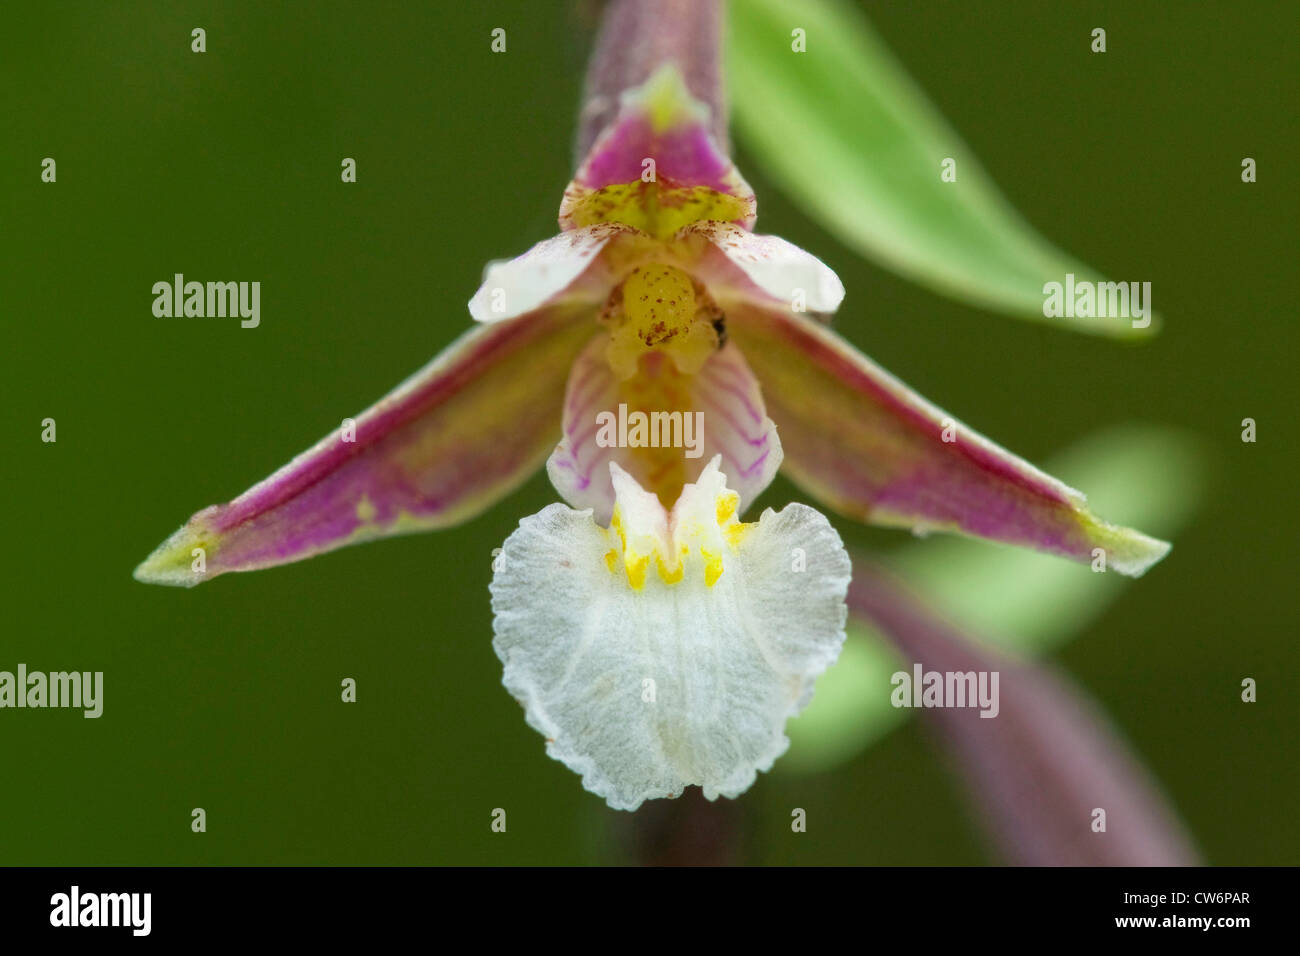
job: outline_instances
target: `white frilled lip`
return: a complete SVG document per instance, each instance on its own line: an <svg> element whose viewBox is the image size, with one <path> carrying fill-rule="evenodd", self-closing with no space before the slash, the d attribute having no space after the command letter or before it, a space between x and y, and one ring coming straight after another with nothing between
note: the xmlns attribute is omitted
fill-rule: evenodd
<svg viewBox="0 0 1300 956"><path fill-rule="evenodd" d="M581 775L585 786L616 809L635 810L645 799L680 796L686 786L700 786L708 799L738 796L787 749L784 723L810 701L816 677L835 661L843 642L850 563L837 533L819 512L796 503L744 526L736 518L736 500L714 458L669 512L616 465L610 465L617 501L612 528L599 527L590 513L555 504L524 520L506 542L491 586L496 650L504 666L503 683L525 708L528 723L546 738L547 753Z"/></svg>

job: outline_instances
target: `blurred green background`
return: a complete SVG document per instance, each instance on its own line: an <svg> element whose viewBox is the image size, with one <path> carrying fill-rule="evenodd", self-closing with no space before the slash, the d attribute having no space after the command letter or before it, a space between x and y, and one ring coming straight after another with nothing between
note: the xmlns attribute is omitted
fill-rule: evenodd
<svg viewBox="0 0 1300 956"><path fill-rule="evenodd" d="M345 550L316 560L181 591L136 584L131 568L198 507L230 499L387 391L462 331L483 264L550 236L566 177L593 7L556 2L292 4L286 3L11 3L0 39L0 177L4 536L0 668L104 670L105 716L87 721L76 711L0 710L0 864L275 864L580 863L625 861L647 816L613 813L545 752L500 682L486 589L494 546L555 496L544 477L464 528ZM964 307L866 264L826 235L761 177L741 145L736 158L760 197L760 226L824 257L849 289L837 328L932 400L1035 463L1103 426L1133 421L1183 427L1201 436L1211 470L1208 496L1170 555L1055 658L1104 705L1162 783L1212 864L1300 863L1297 825L1294 432L1295 38L1293 4L1017 3L870 5L876 27L1026 217L1057 244L1118 279L1151 279L1165 331L1145 346L1097 340ZM833 773L768 773L740 800L742 860L767 863L979 863L993 860L942 758L913 721ZM234 319L155 319L150 286L178 271L198 279L261 280L262 326L244 331ZM849 542L888 553L911 537L837 522ZM800 495L781 479L763 499L777 505ZM790 807L808 810L808 833L790 834ZM1108 53L1088 52L1092 27L1108 29ZM1238 701L1243 676L1259 681L1259 703ZM358 680L358 704L339 703L341 678ZM1258 160L1258 183L1240 183L1242 157ZM340 183L341 158L357 159L358 183ZM508 53L492 55L489 32L507 28ZM207 809L208 833L190 832L191 808ZM39 182L43 157L57 159L57 184ZM190 52L191 28L207 29L207 53ZM40 442L42 418L57 419L58 443ZM1239 441L1245 416L1258 420L1258 443ZM508 811L505 835L488 827L495 807Z"/></svg>

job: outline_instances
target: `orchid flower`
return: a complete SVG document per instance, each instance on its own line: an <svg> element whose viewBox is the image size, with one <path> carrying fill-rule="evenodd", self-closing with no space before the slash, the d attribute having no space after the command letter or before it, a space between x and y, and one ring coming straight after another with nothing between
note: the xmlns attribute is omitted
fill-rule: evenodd
<svg viewBox="0 0 1300 956"><path fill-rule="evenodd" d="M200 510L135 570L142 582L189 586L227 572L265 568L381 537L447 527L470 519L510 493L542 464L563 502L525 519L504 544L491 586L496 650L504 665L504 682L548 747L614 808L629 809L697 784L708 798L742 794L786 749L785 722L809 701L816 677L834 662L844 639L851 562L827 517L803 503L740 520L780 468L824 508L850 518L919 531L946 530L1041 550L1139 576L1170 546L1095 517L1079 494L946 415L861 354L828 326L845 293L835 273L817 257L779 238L755 234L755 196L729 157L717 57L718 11L714 3L676 5L671 15L648 16L644 4L612 4L597 44L580 142L584 155L559 207L560 233L514 259L490 265L468 308L477 325L377 404L229 503ZM689 422L702 423L688 448Z"/></svg>

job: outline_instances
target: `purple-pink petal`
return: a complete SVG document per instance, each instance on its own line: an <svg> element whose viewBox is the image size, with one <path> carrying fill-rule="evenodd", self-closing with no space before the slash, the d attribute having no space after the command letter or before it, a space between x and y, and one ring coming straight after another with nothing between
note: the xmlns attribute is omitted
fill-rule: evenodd
<svg viewBox="0 0 1300 956"><path fill-rule="evenodd" d="M728 310L729 334L740 344L762 386L769 413L779 428L788 475L833 510L868 522L923 531L948 530L1095 563L1103 555L1106 569L1137 576L1165 555L1170 546L1138 532L1105 523L1087 510L1083 495L1033 467L934 406L857 351L827 327L796 313L740 305Z"/></svg>
<svg viewBox="0 0 1300 956"><path fill-rule="evenodd" d="M591 332L591 315L584 310L552 308L501 323L474 328L382 400L234 500L199 511L135 570L138 580L187 587L229 571L251 570L304 559L336 548L376 538L448 526L472 517L512 490L540 465L558 435L565 377L574 356Z"/></svg>

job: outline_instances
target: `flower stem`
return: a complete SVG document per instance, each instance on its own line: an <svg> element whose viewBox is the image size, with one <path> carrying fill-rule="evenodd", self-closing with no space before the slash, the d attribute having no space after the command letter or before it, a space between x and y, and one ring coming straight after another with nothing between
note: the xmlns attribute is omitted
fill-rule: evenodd
<svg viewBox="0 0 1300 956"><path fill-rule="evenodd" d="M744 820L740 806L736 801L727 799L707 801L698 787L690 787L676 799L650 801L622 822L624 848L632 863L643 866L719 866L738 865L742 860Z"/></svg>

